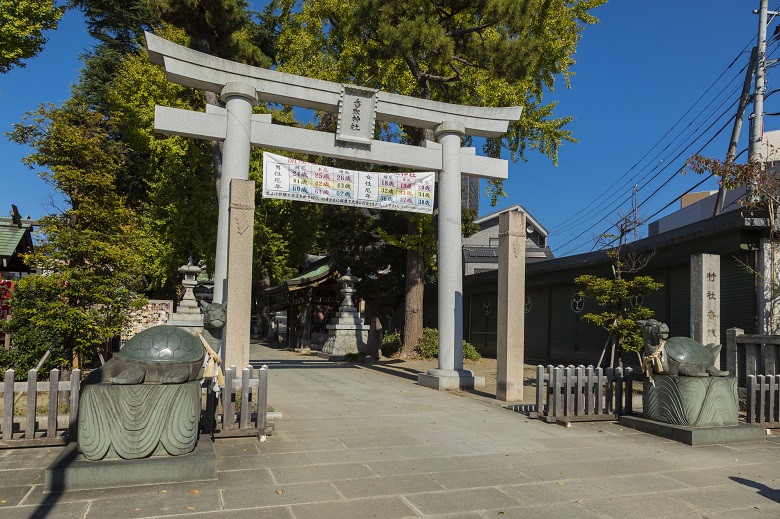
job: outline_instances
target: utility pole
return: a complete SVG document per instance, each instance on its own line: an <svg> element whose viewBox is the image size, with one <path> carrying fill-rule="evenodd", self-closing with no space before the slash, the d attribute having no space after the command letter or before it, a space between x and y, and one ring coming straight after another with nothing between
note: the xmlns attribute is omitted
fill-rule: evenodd
<svg viewBox="0 0 780 519"><path fill-rule="evenodd" d="M742 92L740 97L736 116L732 131L730 142L726 157L725 164L732 164L736 159L738 142L746 109L750 98L750 90L756 65L757 53L757 47L753 47L745 75ZM723 210L724 203L727 190L722 184L719 189L714 209L713 216L719 215Z"/></svg>
<svg viewBox="0 0 780 519"><path fill-rule="evenodd" d="M766 70L766 44L768 0L760 0L760 8L757 14L759 14L755 76L754 99L750 140L749 141L749 160L750 162L763 160L761 147L763 135L763 118Z"/></svg>
<svg viewBox="0 0 780 519"><path fill-rule="evenodd" d="M633 207L633 227L634 241L637 241L639 239L638 230L639 223L638 208L638 186L639 185L635 184L632 191Z"/></svg>

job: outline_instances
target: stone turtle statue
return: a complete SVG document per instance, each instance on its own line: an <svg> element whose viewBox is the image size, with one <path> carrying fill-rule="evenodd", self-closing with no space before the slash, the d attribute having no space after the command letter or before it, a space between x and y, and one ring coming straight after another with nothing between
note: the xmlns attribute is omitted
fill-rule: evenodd
<svg viewBox="0 0 780 519"><path fill-rule="evenodd" d="M729 375L729 371L722 371L717 368L714 363L721 350L721 344L713 344L703 345L687 337L676 337L668 338L669 330L667 325L654 319L638 320L636 324L642 327L645 349L644 370L649 377L654 373L676 376L705 377L709 376L724 377Z"/></svg>
<svg viewBox="0 0 780 519"><path fill-rule="evenodd" d="M173 326L159 325L147 329L132 337L123 348L101 367L93 371L87 379L85 383L106 383L122 385L137 384L179 384L197 380L204 358L204 350L199 339L183 329Z"/></svg>

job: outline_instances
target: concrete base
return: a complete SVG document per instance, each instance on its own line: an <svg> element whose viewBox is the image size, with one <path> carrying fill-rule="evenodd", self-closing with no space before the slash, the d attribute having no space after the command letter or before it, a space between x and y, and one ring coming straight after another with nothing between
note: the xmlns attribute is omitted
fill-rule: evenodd
<svg viewBox="0 0 780 519"><path fill-rule="evenodd" d="M712 445L745 442L758 442L766 439L766 428L742 424L734 426L710 427L689 427L664 423L635 416L620 416L619 421L620 425L658 436L676 441L692 446Z"/></svg>
<svg viewBox="0 0 780 519"><path fill-rule="evenodd" d="M485 387L485 381L484 377L476 376L470 370L453 371L437 369L433 369L425 373L418 374L418 384L422 386L428 387L439 390L472 389Z"/></svg>
<svg viewBox="0 0 780 519"><path fill-rule="evenodd" d="M192 453L180 456L154 457L142 459L89 461L77 452L77 444L72 441L45 471L44 492L58 492L72 490L107 488L117 488L129 486L197 481L211 481L217 479L216 458L212 442L203 436Z"/></svg>

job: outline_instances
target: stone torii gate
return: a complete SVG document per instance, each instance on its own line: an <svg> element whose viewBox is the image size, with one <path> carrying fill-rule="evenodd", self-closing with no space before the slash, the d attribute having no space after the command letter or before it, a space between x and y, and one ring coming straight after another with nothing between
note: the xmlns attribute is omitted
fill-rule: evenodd
<svg viewBox="0 0 780 519"><path fill-rule="evenodd" d="M241 283L231 283L228 274L228 235L232 232L230 190L248 179L250 149L252 145L286 151L422 170L437 171L439 188L438 299L439 355L438 368L418 376L420 384L439 389L472 388L476 382L473 373L462 368L463 323L461 228L461 174L493 179L507 179L508 161L476 155L474 148L461 148L462 136L496 137L506 133L509 123L520 119L522 107L488 108L449 104L304 77L246 65L204 54L145 33L150 60L165 67L167 79L175 83L220 94L226 108L206 105L206 113L155 106L155 130L162 133L224 142L214 286L214 302L229 301L228 316L223 341L223 355L227 363L242 367L248 365L250 300L244 287L251 284L251 258L230 266L230 274ZM340 114L337 134L271 124L271 115L252 114L252 107L259 101L284 104ZM376 120L434 130L437 142L427 141L424 147L374 140L373 135ZM248 208L246 195L241 203L231 202L237 215Z"/></svg>

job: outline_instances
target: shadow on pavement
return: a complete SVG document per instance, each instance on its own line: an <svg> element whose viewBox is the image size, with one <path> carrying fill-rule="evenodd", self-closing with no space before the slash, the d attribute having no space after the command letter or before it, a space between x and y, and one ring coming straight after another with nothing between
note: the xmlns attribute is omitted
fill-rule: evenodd
<svg viewBox="0 0 780 519"><path fill-rule="evenodd" d="M743 485L756 489L758 494L759 495L775 502L780 503L780 489L774 489L762 483L739 477L731 476L730 479Z"/></svg>

